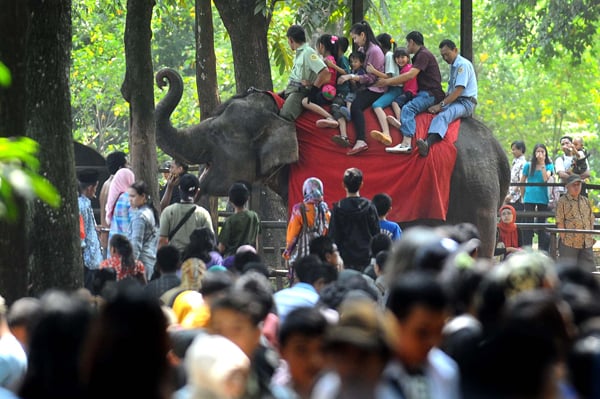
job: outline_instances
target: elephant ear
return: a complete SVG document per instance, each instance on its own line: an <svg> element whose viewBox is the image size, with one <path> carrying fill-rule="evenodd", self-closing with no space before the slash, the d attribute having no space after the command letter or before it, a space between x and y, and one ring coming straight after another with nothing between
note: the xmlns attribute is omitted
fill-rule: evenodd
<svg viewBox="0 0 600 399"><path fill-rule="evenodd" d="M263 126L260 133L255 138L255 148L257 148L258 155L259 171L262 176L266 175L275 168L279 166L292 163L298 161L298 145L296 133L295 123L288 121L274 114Z"/></svg>

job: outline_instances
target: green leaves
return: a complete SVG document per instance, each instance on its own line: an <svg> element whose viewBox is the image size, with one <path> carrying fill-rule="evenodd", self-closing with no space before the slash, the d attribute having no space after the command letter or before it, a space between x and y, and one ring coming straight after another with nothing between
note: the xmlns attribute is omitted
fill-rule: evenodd
<svg viewBox="0 0 600 399"><path fill-rule="evenodd" d="M38 174L39 162L36 156L38 149L38 143L28 137L6 138L0 138L0 219L14 221L18 215L17 199L23 199L30 200L38 198L53 207L59 207L61 200L59 193L50 182Z"/></svg>
<svg viewBox="0 0 600 399"><path fill-rule="evenodd" d="M5 87L6 87L10 86L12 81L10 71L6 66L6 65L1 62L0 63L0 86Z"/></svg>

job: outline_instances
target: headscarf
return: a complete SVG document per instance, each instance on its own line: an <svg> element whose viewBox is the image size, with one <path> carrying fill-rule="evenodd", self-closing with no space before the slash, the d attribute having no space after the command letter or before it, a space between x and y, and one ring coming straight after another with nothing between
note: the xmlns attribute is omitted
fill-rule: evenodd
<svg viewBox="0 0 600 399"><path fill-rule="evenodd" d="M129 187L134 183L135 179L134 172L127 168L120 168L116 173L110 185L108 194L107 201L105 208L106 214L106 221L110 226L115 206L115 205L120 195L128 190Z"/></svg>
<svg viewBox="0 0 600 399"><path fill-rule="evenodd" d="M516 218L516 210L510 205L503 205L500 209L499 213L501 214L503 210L507 209L511 211L512 215L512 221L509 223L504 223L501 219L497 225L499 233L499 241L504 243L505 247L512 247L516 248L519 247L518 240L518 233L517 226L515 222Z"/></svg>
<svg viewBox="0 0 600 399"><path fill-rule="evenodd" d="M324 231L328 228L328 223L326 217L328 210L327 203L323 200L324 194L323 183L318 177L310 177L305 180L303 184L303 197L304 203L313 204L315 208L315 216L314 225L319 235L323 235Z"/></svg>

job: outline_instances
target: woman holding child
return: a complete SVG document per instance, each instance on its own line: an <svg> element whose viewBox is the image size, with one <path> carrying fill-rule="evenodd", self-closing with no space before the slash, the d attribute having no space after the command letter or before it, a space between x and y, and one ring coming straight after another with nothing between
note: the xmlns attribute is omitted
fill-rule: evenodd
<svg viewBox="0 0 600 399"><path fill-rule="evenodd" d="M348 155L355 155L368 150L368 146L365 140L365 132L366 126L363 111L372 105L386 91L386 87L374 87L377 78L374 74L368 73L363 75L345 74L338 79L338 83L342 84L350 80L356 81L368 86L366 90L358 92L356 98L353 102L351 108L351 118L355 127L356 137L356 141L352 149L347 152ZM365 52L365 66L370 64L378 71L383 72L384 68L385 56L369 24L365 20L353 25L350 32L353 42L359 46L359 51Z"/></svg>

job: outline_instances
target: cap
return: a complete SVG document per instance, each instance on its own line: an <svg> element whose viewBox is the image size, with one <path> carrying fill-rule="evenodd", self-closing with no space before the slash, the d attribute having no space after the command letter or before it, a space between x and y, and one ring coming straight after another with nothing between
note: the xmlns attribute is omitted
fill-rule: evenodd
<svg viewBox="0 0 600 399"><path fill-rule="evenodd" d="M181 192L182 198L188 199L194 196L199 187L199 181L197 177L191 174L185 174L180 177L179 184L179 188Z"/></svg>
<svg viewBox="0 0 600 399"><path fill-rule="evenodd" d="M79 182L84 183L95 184L98 180L99 174L97 170L93 169L86 169L79 171L77 174L77 178Z"/></svg>
<svg viewBox="0 0 600 399"><path fill-rule="evenodd" d="M573 183L578 182L582 182L583 180L580 175L576 174L571 174L567 179L565 185L565 187Z"/></svg>

